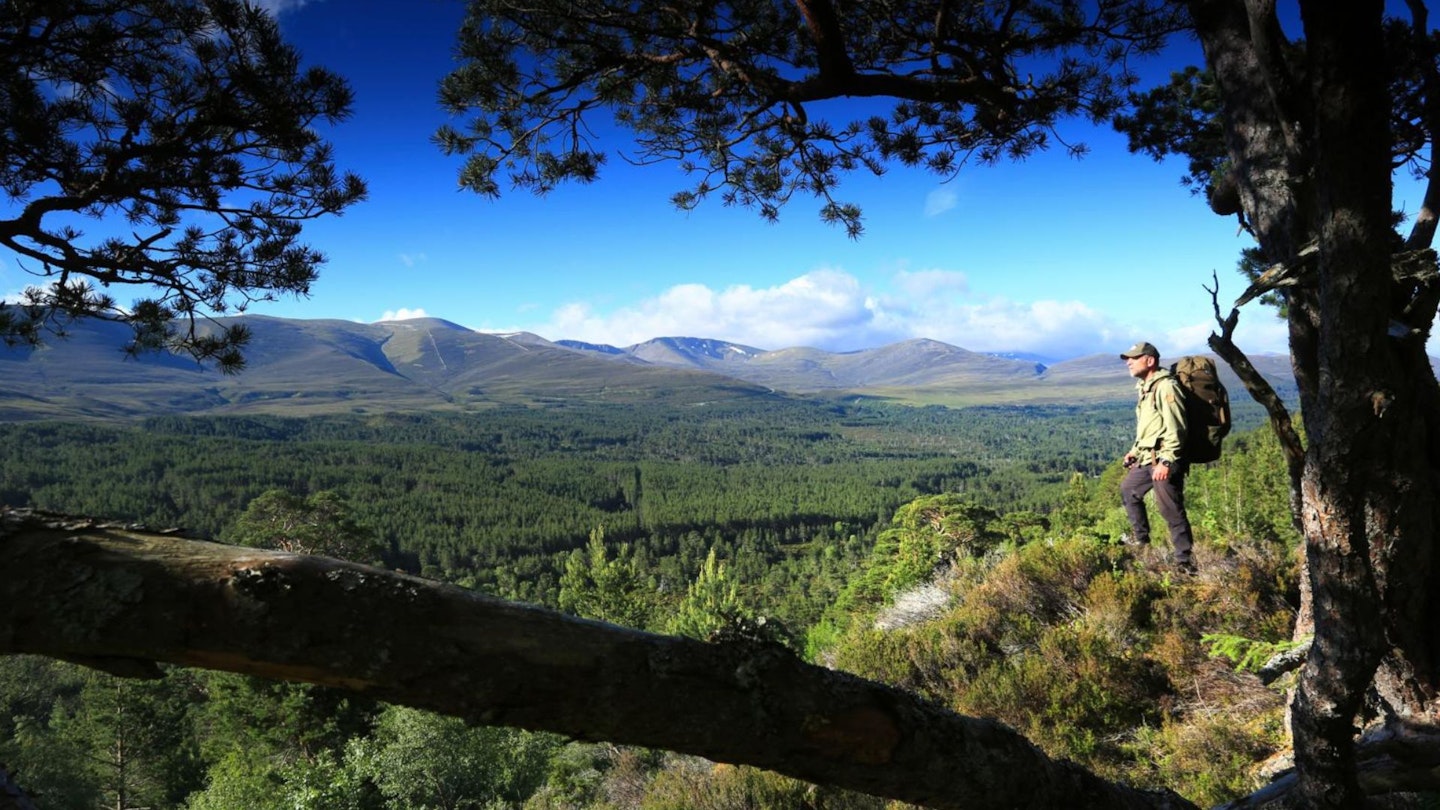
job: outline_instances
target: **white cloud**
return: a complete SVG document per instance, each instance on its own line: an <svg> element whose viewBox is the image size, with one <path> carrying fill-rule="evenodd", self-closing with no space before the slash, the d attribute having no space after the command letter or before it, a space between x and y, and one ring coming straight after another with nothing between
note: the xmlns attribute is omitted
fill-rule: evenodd
<svg viewBox="0 0 1440 810"><path fill-rule="evenodd" d="M380 322L416 319L429 317L425 310L421 308L414 309L403 308L396 310L386 310L379 320Z"/></svg>
<svg viewBox="0 0 1440 810"><path fill-rule="evenodd" d="M1248 310L1235 330L1234 343L1248 353L1256 354L1265 352L1289 354L1289 329L1285 321L1276 315L1276 310L1269 308Z"/></svg>
<svg viewBox="0 0 1440 810"><path fill-rule="evenodd" d="M1150 338L1157 346L1165 357L1200 352L1208 352L1208 336L1217 328L1211 323L1202 322L1168 330L1164 335ZM1147 339L1142 337L1136 339Z"/></svg>
<svg viewBox="0 0 1440 810"><path fill-rule="evenodd" d="M61 279L35 276L32 281L28 282L17 288L9 288L0 293L0 302L17 305L30 303L30 291L35 290L49 294L53 293ZM0 280L7 284L11 283L5 277L3 262L0 262Z"/></svg>
<svg viewBox="0 0 1440 810"><path fill-rule="evenodd" d="M1233 342L1245 353L1251 355L1278 353L1289 353L1289 329L1273 308L1253 306L1244 310L1233 336ZM1136 340L1149 340L1155 343L1164 356L1211 352L1208 343L1209 336L1219 328L1213 319L1187 325L1183 325L1151 335L1136 332L1131 335Z"/></svg>
<svg viewBox="0 0 1440 810"><path fill-rule="evenodd" d="M894 320L893 331L906 332L908 337L928 337L974 351L1008 351L1033 353L1055 359L1061 359L1109 351L1116 342L1117 327L1107 316L1078 301L1060 301L1044 299L1028 302L954 295L938 295L892 303L883 310L884 318Z"/></svg>
<svg viewBox="0 0 1440 810"><path fill-rule="evenodd" d="M597 313L588 304L572 303L556 311L546 325L532 329L546 335L624 346L663 336L679 336L717 338L768 349L807 345L829 348L858 329L863 331L874 315L867 307L866 295L853 275L822 269L767 289L738 285L718 292L698 283L673 286L656 297L610 313Z"/></svg>
<svg viewBox="0 0 1440 810"><path fill-rule="evenodd" d="M251 0L251 4L268 12L273 16L278 17L283 14L288 12L297 10L306 5L310 0Z"/></svg>
<svg viewBox="0 0 1440 810"><path fill-rule="evenodd" d="M931 192L926 196L923 214L927 217L934 217L944 213L956 207L958 203L958 194L952 187L941 187Z"/></svg>
<svg viewBox="0 0 1440 810"><path fill-rule="evenodd" d="M963 295L970 292L968 276L962 272L939 270L910 271L900 270L894 275L894 285L900 289L907 295L918 298L947 293Z"/></svg>
<svg viewBox="0 0 1440 810"><path fill-rule="evenodd" d="M22 301L25 287L24 285L13 287L9 285L17 283L19 274L10 274L8 264L0 257L0 302L9 303L18 303Z"/></svg>
<svg viewBox="0 0 1440 810"><path fill-rule="evenodd" d="M722 339L766 349L808 346L834 351L856 350L912 338L930 338L974 351L1008 351L1031 352L1055 359L1116 351L1136 339L1107 316L1080 302L1051 300L1015 301L972 294L966 274L943 270L903 271L894 275L889 291L866 288L856 277L840 270L821 269L765 289L739 285L718 291L701 284L679 284L650 299L606 313L586 303L570 303L553 312L547 323L523 327L552 339L571 339L625 346L664 336L684 336Z"/></svg>
<svg viewBox="0 0 1440 810"><path fill-rule="evenodd" d="M412 268L418 264L428 261L428 255L423 253L412 254L404 253L398 254L398 260L408 268Z"/></svg>

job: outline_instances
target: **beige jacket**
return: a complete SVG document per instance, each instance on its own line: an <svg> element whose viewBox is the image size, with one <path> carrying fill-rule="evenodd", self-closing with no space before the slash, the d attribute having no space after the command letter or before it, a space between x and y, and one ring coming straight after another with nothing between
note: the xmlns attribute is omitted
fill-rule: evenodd
<svg viewBox="0 0 1440 810"><path fill-rule="evenodd" d="M1131 451L1141 465L1151 464L1162 458L1176 462L1182 461L1181 452L1186 436L1184 397L1178 381L1167 368L1158 368L1147 380L1137 380L1136 438Z"/></svg>

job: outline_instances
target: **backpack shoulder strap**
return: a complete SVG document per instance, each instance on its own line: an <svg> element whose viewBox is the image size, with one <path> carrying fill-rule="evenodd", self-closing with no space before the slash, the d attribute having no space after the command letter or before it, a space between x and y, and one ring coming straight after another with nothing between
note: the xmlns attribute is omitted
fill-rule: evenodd
<svg viewBox="0 0 1440 810"><path fill-rule="evenodd" d="M1160 388L1168 382L1182 403L1186 394L1185 386L1181 382L1179 376L1172 371L1160 379L1150 386L1149 393L1156 407L1158 408L1158 404Z"/></svg>

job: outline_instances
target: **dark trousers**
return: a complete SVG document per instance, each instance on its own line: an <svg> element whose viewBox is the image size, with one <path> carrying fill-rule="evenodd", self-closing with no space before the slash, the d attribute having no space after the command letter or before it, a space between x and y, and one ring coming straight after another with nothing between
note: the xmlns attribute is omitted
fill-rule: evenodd
<svg viewBox="0 0 1440 810"><path fill-rule="evenodd" d="M1150 542L1149 523L1144 496L1153 489L1157 506L1168 527L1176 564L1190 563L1193 543L1191 529L1184 503L1184 477L1183 465L1172 470L1168 480L1160 481L1152 479L1153 465L1144 465L1131 468L1121 483L1122 502L1131 525L1135 543L1146 544Z"/></svg>

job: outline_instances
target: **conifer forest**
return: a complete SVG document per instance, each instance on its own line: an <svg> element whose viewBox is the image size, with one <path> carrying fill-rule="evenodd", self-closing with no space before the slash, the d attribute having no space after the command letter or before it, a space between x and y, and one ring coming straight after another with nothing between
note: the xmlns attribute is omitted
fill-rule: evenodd
<svg viewBox="0 0 1440 810"><path fill-rule="evenodd" d="M1117 496L1136 415L1117 365L1114 397L1091 365L1046 379L1044 404L1013 405L1017 372L952 349L953 366L786 389L787 370L731 385L702 363L662 369L546 346L543 352L446 328L445 346L481 365L451 368L435 335L385 351L328 328L325 396L303 396L316 366L237 317L254 304L310 295L327 260L322 222L366 201L371 189L326 134L358 112L348 78L302 57L267 4L240 0L10 0L0 5L0 271L0 340L9 358L0 391L22 421L0 421L0 810L500 810L814 810L1073 806L1112 809L1435 807L1440 790L1440 554L1440 383L1431 349L1439 301L1440 36L1426 2L1058 0L939 4L816 0L674 3L467 0L458 31L424 46L454 61L433 87L444 122L421 144L455 161L452 184L489 200L599 181L613 167L667 166L685 178L673 208L740 207L769 223L810 202L839 238L861 239L869 221L841 178L915 170L942 184L974 169L1055 151L1088 152L1072 125L1112 127L1138 157L1177 162L1180 184L1234 232L1239 298L1211 270L1209 351L1231 372L1235 425L1220 460L1183 472L1199 570L1176 567L1157 515L1151 544L1136 543ZM269 369L269 386L252 392L145 382L120 357L159 357L152 381ZM64 363L44 347L95 320L117 327L119 342ZM1016 244L1065 239L1043 194L1015 210ZM1275 373L1253 363L1245 330L1275 314L1288 352ZM1138 283L1124 290L1172 339L1201 333ZM1142 256L1148 280L1176 251L1169 243ZM1097 171L1095 203L1126 185ZM230 408L225 416L164 415L191 407ZM1175 233L1139 216L1130 232ZM618 287L624 271L584 269ZM367 392L400 404L365 410Z"/></svg>
<svg viewBox="0 0 1440 810"><path fill-rule="evenodd" d="M1118 502L1119 456L1130 440L1130 405L927 408L789 400L757 405L514 408L473 415L157 418L138 424L37 422L0 425L0 499L8 506L55 509L176 528L222 542L344 557L614 624L709 640L740 632L786 646L805 659L899 686L967 714L999 719L1055 755L1134 785L1166 787L1203 806L1246 795L1261 782L1260 763L1284 748L1284 677L1267 685L1255 671L1274 653L1291 646L1299 571L1279 447L1252 408L1221 462L1195 469L1188 490L1202 571L1191 579L1171 572L1163 526L1149 549L1121 546L1126 524ZM0 659L0 759L46 808L578 808L901 807L896 803L700 758L464 722L312 686L170 666L160 679L134 680L55 660L20 656Z"/></svg>

